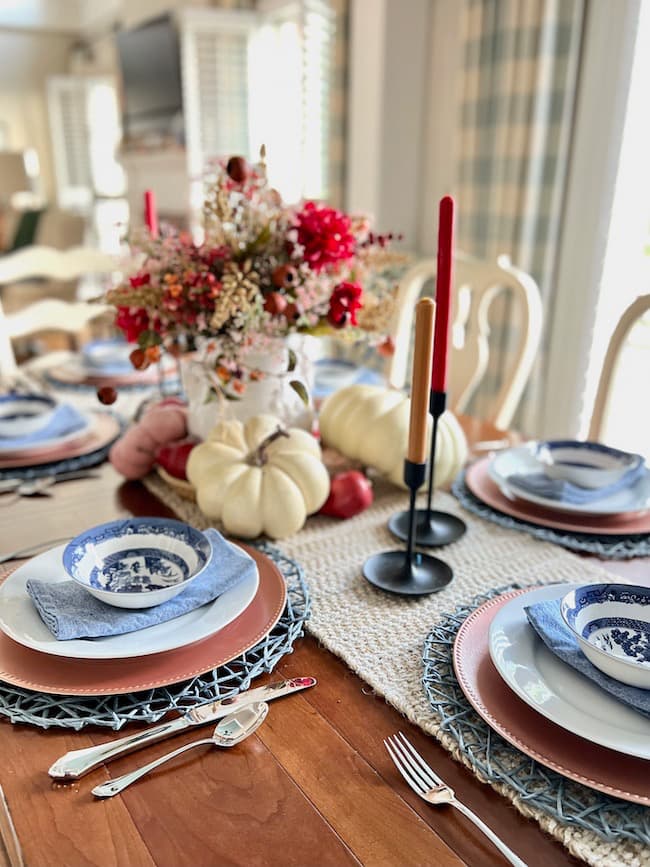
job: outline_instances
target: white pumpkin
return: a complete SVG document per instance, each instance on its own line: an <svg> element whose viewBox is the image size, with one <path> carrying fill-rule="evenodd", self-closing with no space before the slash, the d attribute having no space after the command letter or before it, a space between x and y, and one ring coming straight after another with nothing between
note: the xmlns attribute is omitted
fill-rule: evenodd
<svg viewBox="0 0 650 867"><path fill-rule="evenodd" d="M243 423L239 420L221 421L211 432L208 439L191 451L187 466L187 477L196 490L197 504L207 517L221 522L227 533L253 539L263 533L275 539L289 536L300 530L308 515L318 511L327 498L329 491L329 475L321 460L320 446L312 435L297 428L283 429L279 419L270 415L257 415Z"/></svg>
<svg viewBox="0 0 650 867"><path fill-rule="evenodd" d="M323 442L350 458L376 469L397 485L404 487L403 468L407 450L410 409L410 399L399 391L366 385L352 385L338 390L324 401L318 418ZM451 412L447 411L440 418L438 424L435 470L435 486L441 486L450 482L467 461L467 442L459 422ZM429 416L429 433L433 421Z"/></svg>

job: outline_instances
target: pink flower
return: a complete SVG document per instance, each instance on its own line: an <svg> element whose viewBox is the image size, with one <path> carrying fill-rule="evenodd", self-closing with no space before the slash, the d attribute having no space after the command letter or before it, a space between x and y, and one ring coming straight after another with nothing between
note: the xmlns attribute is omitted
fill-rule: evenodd
<svg viewBox="0 0 650 867"><path fill-rule="evenodd" d="M296 216L297 242L304 250L304 259L314 271L318 272L331 265L350 260L355 254L355 238L351 230L351 221L348 216L332 208L312 202L307 202Z"/></svg>

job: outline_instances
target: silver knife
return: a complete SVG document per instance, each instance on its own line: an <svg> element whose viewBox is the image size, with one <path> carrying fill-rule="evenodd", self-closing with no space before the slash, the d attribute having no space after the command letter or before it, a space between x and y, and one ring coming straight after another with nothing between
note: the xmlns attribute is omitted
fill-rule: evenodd
<svg viewBox="0 0 650 867"><path fill-rule="evenodd" d="M314 686L317 682L314 677L301 677L269 684L242 692L233 696L194 707L182 716L144 731L98 746L69 752L57 760L50 768L48 772L53 779L77 779L103 763L157 741L164 739L193 726L203 725L222 718L232 713L236 709L253 702L268 701Z"/></svg>

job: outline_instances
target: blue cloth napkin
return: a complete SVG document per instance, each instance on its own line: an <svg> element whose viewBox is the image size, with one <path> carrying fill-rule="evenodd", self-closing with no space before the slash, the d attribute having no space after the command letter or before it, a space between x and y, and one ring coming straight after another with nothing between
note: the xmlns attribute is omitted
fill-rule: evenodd
<svg viewBox="0 0 650 867"><path fill-rule="evenodd" d="M542 497L570 504L578 505L599 500L635 484L646 472L646 465L642 463L632 468L614 483L595 489L584 488L568 481L559 479L551 479L543 473L519 474L514 474L507 477L508 482L526 492Z"/></svg>
<svg viewBox="0 0 650 867"><path fill-rule="evenodd" d="M26 435L18 437L0 437L0 449L8 449L15 450L38 444L54 438L80 431L88 425L88 419L74 407L63 402L57 406L43 427L37 429Z"/></svg>
<svg viewBox="0 0 650 867"><path fill-rule="evenodd" d="M102 602L72 580L54 584L33 578L27 581L27 591L44 623L58 640L101 637L122 634L146 628L176 618L212 601L258 570L255 561L239 547L230 544L214 528L204 532L212 545L213 555L203 574L175 597L164 603L145 609L132 609L118 608Z"/></svg>
<svg viewBox="0 0 650 867"><path fill-rule="evenodd" d="M598 669L586 658L573 634L563 621L560 611L561 599L537 603L525 608L529 622L548 648L560 659L591 680L608 693L646 716L650 716L650 691L621 683Z"/></svg>

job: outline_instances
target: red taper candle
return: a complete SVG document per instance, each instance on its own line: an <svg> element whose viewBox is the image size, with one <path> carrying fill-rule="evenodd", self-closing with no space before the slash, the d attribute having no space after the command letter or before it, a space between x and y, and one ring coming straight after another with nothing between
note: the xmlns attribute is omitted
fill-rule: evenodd
<svg viewBox="0 0 650 867"><path fill-rule="evenodd" d="M452 270L454 206L454 199L450 196L446 196L441 199L439 207L438 248L437 257L436 302L435 330L432 369L432 390L438 392L446 392L449 337L450 331Z"/></svg>
<svg viewBox="0 0 650 867"><path fill-rule="evenodd" d="M158 219L154 192L151 190L146 190L144 194L144 213L145 223L152 237L158 237L159 230L158 225Z"/></svg>

